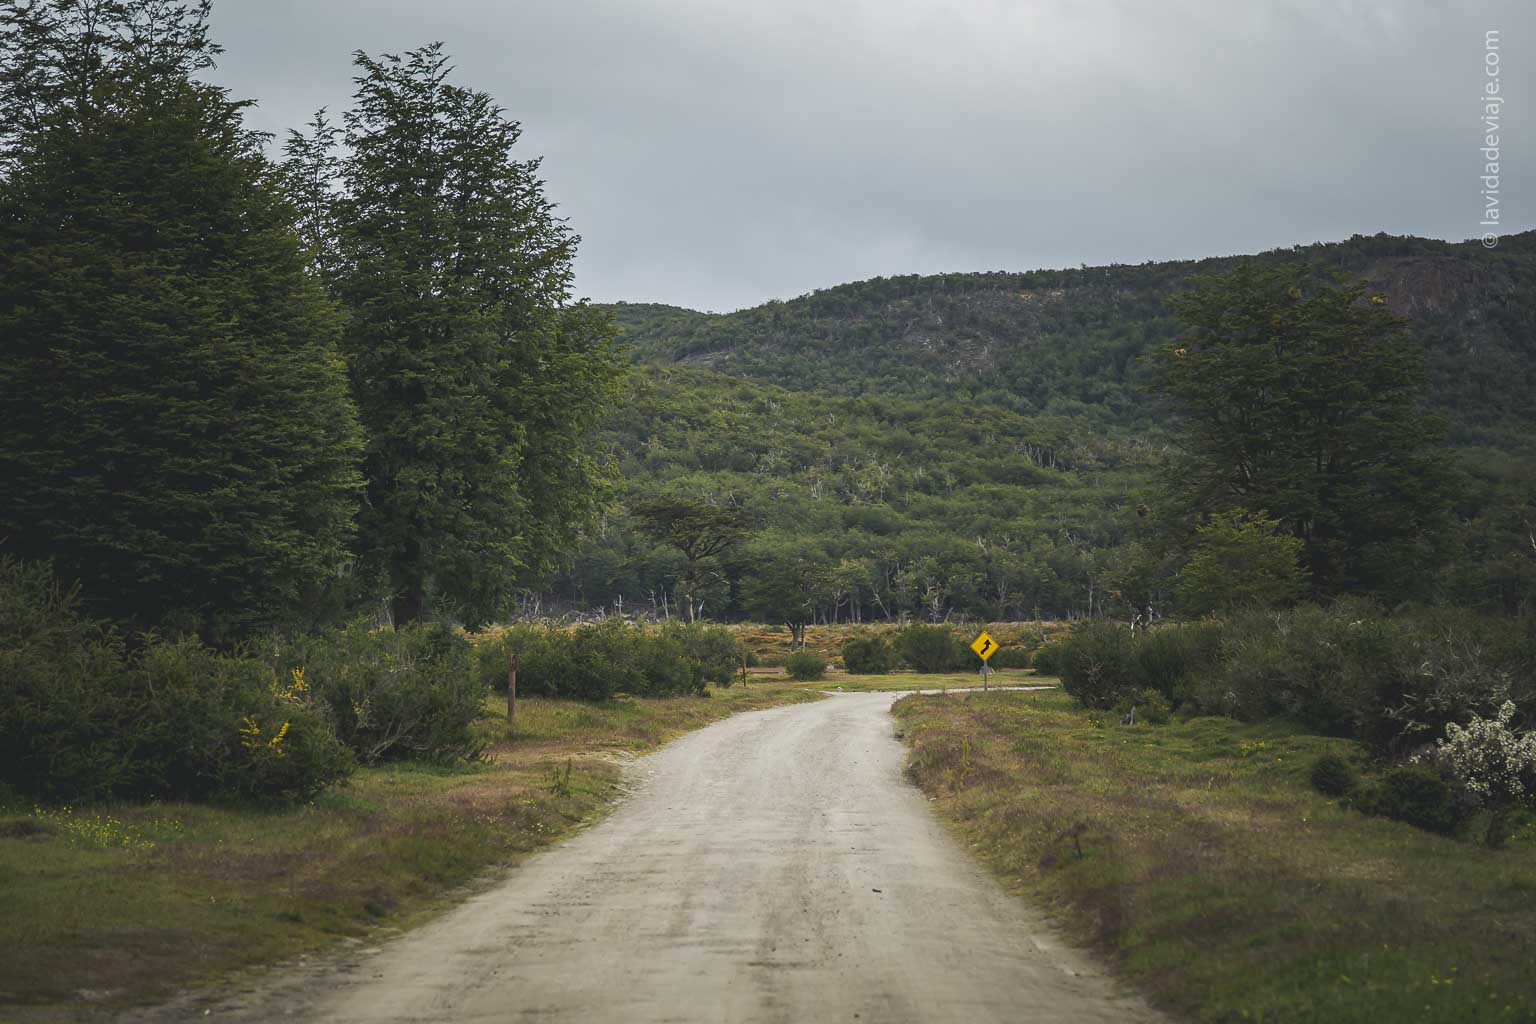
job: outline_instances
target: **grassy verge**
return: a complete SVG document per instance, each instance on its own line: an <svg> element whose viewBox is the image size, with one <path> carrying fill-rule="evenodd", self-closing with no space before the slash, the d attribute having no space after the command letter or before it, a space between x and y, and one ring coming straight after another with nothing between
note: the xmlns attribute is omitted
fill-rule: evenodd
<svg viewBox="0 0 1536 1024"><path fill-rule="evenodd" d="M829 671L820 681L798 682L789 679L778 669L777 675L766 678L795 688L847 692L980 689L983 684L979 672L942 673L926 674L904 671L882 674L852 674L839 670ZM994 670L990 682L991 687L1007 687L1048 685L1055 686L1060 681L1053 677L1041 677L1031 669Z"/></svg>
<svg viewBox="0 0 1536 1024"><path fill-rule="evenodd" d="M1041 692L906 698L895 707L911 749L910 774L1004 883L1046 905L1079 940L1096 945L1157 1003L1199 1021L1428 1022L1536 1022L1536 837L1528 830L1501 852L1426 834L1403 824L1365 817L1311 791L1306 774L1315 755L1350 751L1348 741L1295 734L1278 725L1246 726L1227 719L1204 718L1162 726L1121 727L1084 712L1063 694Z"/></svg>
<svg viewBox="0 0 1536 1024"><path fill-rule="evenodd" d="M800 688L756 684L747 689L712 690L710 699L617 700L597 705L534 699L519 701L516 731L508 742L504 706L490 705L483 727L492 745L490 763L448 769L411 765L362 770L351 781L306 805L279 809L178 804L118 805L42 812L0 811L0 983L0 1020L55 1021L157 1000L249 964L282 958L384 927L404 928L446 905L452 891L553 841L599 815L616 791L620 770L610 752L643 753L688 730L740 711L818 698Z"/></svg>
<svg viewBox="0 0 1536 1024"><path fill-rule="evenodd" d="M512 742L505 742L506 725L504 696L495 698L487 728L499 741L493 752L501 763L563 756L573 749L584 752L611 751L646 752L682 734L735 713L818 699L820 695L798 684L788 686L786 680L754 680L748 685L708 689L709 699L690 697L647 699L620 698L598 703L528 698L519 699Z"/></svg>

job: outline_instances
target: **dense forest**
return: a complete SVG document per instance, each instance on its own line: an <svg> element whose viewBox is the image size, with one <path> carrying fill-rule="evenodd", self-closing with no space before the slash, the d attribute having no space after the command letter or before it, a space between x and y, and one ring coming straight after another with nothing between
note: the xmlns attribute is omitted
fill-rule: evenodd
<svg viewBox="0 0 1536 1024"><path fill-rule="evenodd" d="M934 400L841 397L794 391L695 369L647 367L632 383L629 403L610 415L600 436L618 452L631 499L652 493L686 496L737 508L752 528L718 557L719 570L697 596L710 618L744 614L742 582L768 560L794 553L828 569L820 617L853 620L904 613L942 618L953 607L998 619L1055 616L1106 599L1088 592L1115 586L1143 528L1136 495L1157 452L1144 445L1081 431L1064 418L1030 417L995 408L957 415L951 404ZM586 540L571 571L561 578L561 595L588 607L624 601L633 609L663 613L663 602L675 603L685 557L621 505Z"/></svg>
<svg viewBox="0 0 1536 1024"><path fill-rule="evenodd" d="M804 391L977 401L1029 414L1069 415L1095 426L1155 430L1160 414L1141 389L1148 377L1139 356L1179 333L1179 324L1165 301L1196 278L1229 271L1236 258L1070 269L881 278L819 290L800 298L721 315L626 302L610 306L638 363L701 367ZM1429 358L1432 406L1453 416L1452 442L1532 449L1536 359L1536 231L1504 237L1491 252L1481 245L1382 235L1273 251L1252 258L1260 264L1299 262L1361 281L1411 323Z"/></svg>
<svg viewBox="0 0 1536 1024"><path fill-rule="evenodd" d="M587 536L573 566L542 599L546 608L669 611L692 588L707 617L738 618L758 611L742 582L793 555L812 564L813 619L1077 617L1165 609L1172 599L1170 573L1182 556L1179 537L1168 530L1167 489L1158 483L1178 440L1169 433L1169 398L1154 392L1152 353L1185 331L1169 300L1208 276L1233 271L1238 259L1065 270L874 279L721 316L641 303L610 306L636 364L628 403L608 415L601 438L619 457L631 504L666 495L737 509L748 524L701 572L672 540L621 505ZM1433 570L1383 596L1387 601L1441 601L1518 611L1536 598L1531 531L1536 492L1536 245L1536 232L1504 238L1498 249L1382 235L1261 254L1250 261L1261 267L1304 265L1319 277L1356 280L1408 324L1397 344L1423 352L1427 381L1418 398L1445 422L1433 462L1453 479L1451 526L1439 540Z"/></svg>

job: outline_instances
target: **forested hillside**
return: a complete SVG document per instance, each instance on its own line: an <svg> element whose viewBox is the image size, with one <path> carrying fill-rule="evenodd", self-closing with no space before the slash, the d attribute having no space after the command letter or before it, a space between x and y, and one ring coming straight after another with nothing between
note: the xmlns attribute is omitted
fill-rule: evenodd
<svg viewBox="0 0 1536 1024"><path fill-rule="evenodd" d="M799 298L721 315L625 302L611 307L637 362L694 366L774 383L786 389L836 394L980 401L1025 413L1069 416L1101 427L1153 428L1157 411L1140 390L1147 378L1136 357L1179 333L1165 300L1188 286L1189 277L1229 271L1235 258L1055 270L881 278L829 288ZM1265 253L1252 259L1260 263L1302 261L1358 279L1385 295L1392 311L1409 318L1429 357L1433 406L1451 415L1453 443L1491 443L1530 450L1536 391L1536 231L1502 238L1498 247L1381 235Z"/></svg>
<svg viewBox="0 0 1536 1024"><path fill-rule="evenodd" d="M1236 259L1067 270L874 279L721 316L644 303L610 306L637 365L629 404L610 413L603 438L619 456L631 504L662 493L739 510L750 528L716 560L699 596L709 618L765 613L742 589L742 580L805 560L816 619L883 616L1000 618L1124 613L1169 600L1168 572L1182 554L1161 528L1153 469L1169 450L1164 407L1147 389L1152 367L1141 357L1181 334L1167 301L1199 276L1231 271ZM1301 262L1364 283L1409 323L1409 339L1426 350L1428 407L1446 419L1444 463L1455 479L1455 521L1441 572L1405 598L1518 608L1531 599L1536 576L1527 553L1536 468L1536 232L1502 238L1499 248L1379 235L1262 254L1261 266ZM621 507L590 538L551 596L563 607L670 606L689 565L676 546Z"/></svg>
<svg viewBox="0 0 1536 1024"><path fill-rule="evenodd" d="M1139 528L1135 494L1155 453L1137 442L1093 434L1060 417L1027 417L998 408L977 409L932 399L856 398L793 391L700 370L652 368L634 380L629 403L610 416L602 439L622 454L621 467L632 500L650 494L684 495L740 509L754 530L722 557L719 575L702 595L710 617L742 610L740 583L752 567L794 554L826 568L823 615L942 614L956 607L996 617L1058 616L1087 603L1090 590L1116 575ZM588 540L559 595L580 605L657 604L675 588L684 560L621 508Z"/></svg>

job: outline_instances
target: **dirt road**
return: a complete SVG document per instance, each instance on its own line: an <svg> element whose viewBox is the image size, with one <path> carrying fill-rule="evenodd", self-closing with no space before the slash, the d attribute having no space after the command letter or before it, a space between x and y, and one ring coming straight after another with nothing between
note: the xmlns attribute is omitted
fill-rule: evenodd
<svg viewBox="0 0 1536 1024"><path fill-rule="evenodd" d="M302 1020L346 1022L807 1022L818 1021L1093 1022L1154 1020L1140 1003L1120 996L1096 969L1054 940L1038 918L984 875L933 819L921 794L901 777L904 751L887 710L897 694L837 695L823 702L743 714L700 730L635 763L633 793L607 821L525 863L507 880L436 921L293 991L269 991L201 1019Z"/></svg>

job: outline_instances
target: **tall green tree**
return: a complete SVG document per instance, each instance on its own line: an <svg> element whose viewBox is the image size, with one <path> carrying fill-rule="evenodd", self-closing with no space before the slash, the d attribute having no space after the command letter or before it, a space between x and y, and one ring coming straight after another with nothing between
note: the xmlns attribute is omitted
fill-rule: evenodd
<svg viewBox="0 0 1536 1024"><path fill-rule="evenodd" d="M1261 266L1247 260L1228 275L1196 279L1196 287L1169 302L1185 326L1182 335L1153 354L1157 390L1173 401L1183 456L1171 462L1171 487L1188 509L1202 513L1236 509L1270 513L1300 542L1314 595L1376 591L1392 598L1417 591L1440 554L1447 504L1439 441L1443 424L1422 410L1427 385L1421 348L1379 295L1368 295L1363 285L1319 278L1302 265Z"/></svg>
<svg viewBox="0 0 1536 1024"><path fill-rule="evenodd" d="M347 313L343 344L367 434L367 499L361 519L363 554L386 583L397 624L437 612L479 621L502 609L521 582L552 571L606 497L609 474L587 438L596 418L616 395L621 369L608 319L568 300L576 238L543 197L537 162L513 157L520 130L486 94L450 84L448 60L437 43L401 55L355 55L356 91L340 131L317 119L313 132L290 139L286 168L316 263Z"/></svg>
<svg viewBox="0 0 1536 1024"><path fill-rule="evenodd" d="M806 626L814 620L817 606L826 596L831 568L822 552L808 551L799 539L776 533L755 539L748 552L754 567L742 584L742 602L746 611L758 621L784 623L791 631L791 650L804 648Z"/></svg>
<svg viewBox="0 0 1536 1024"><path fill-rule="evenodd" d="M744 509L736 505L688 497L652 496L631 502L631 511L656 539L676 549L685 558L680 580L689 622L695 621L701 592L712 578L723 580L714 561L744 540L751 527L751 520Z"/></svg>
<svg viewBox="0 0 1536 1024"><path fill-rule="evenodd" d="M208 5L149 0L3 0L0 4L0 424L0 543L13 554L54 560L62 576L80 579L95 610L136 626L194 628L223 639L291 617L346 566L361 487L359 427L336 346L340 323L336 310L307 271L291 208L262 152L263 137L243 127L240 102L197 78L219 50L207 36Z"/></svg>

